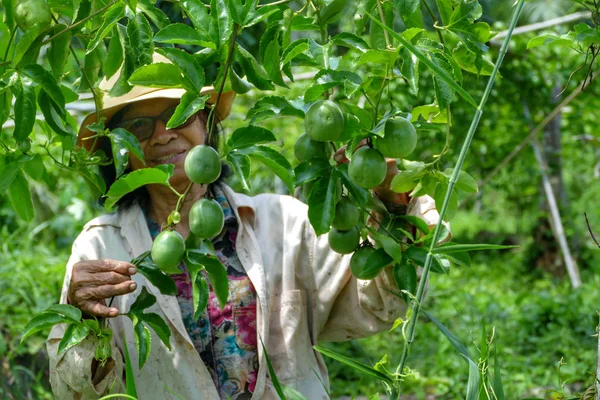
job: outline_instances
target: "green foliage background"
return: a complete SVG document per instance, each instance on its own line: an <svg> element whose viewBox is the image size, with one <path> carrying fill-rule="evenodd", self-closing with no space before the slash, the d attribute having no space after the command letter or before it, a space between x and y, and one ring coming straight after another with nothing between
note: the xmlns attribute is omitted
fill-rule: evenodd
<svg viewBox="0 0 600 400"><path fill-rule="evenodd" d="M563 174L570 203L561 205L567 235L575 247L584 285L578 290L571 289L568 280L551 276L533 265L534 255L541 250L532 237L532 232L542 214L539 170L530 147L525 150L481 190L481 195L463 201L460 211L453 221L453 235L460 243L483 242L521 245L519 249L498 254L486 253L474 257L471 270L452 270L448 276L432 276L425 307L476 353L483 329L489 332L495 327L504 386L508 399L530 396L549 397L549 390L559 389L558 362L564 358L560 378L568 381L567 392L582 391L593 382L596 356L596 333L600 252L589 239L582 212L587 212L592 225L600 231L600 211L594 207L600 191L594 171L600 153L593 142L578 140L584 134L598 138L597 119L600 106L597 85L593 85L564 111L561 127ZM48 388L47 363L44 354L44 333L20 346L19 335L30 316L41 311L57 300L72 242L85 222L102 212L81 178L54 165L47 166L54 188L33 182L31 187L37 213L34 221L26 225L15 216L7 197L0 198L0 357L0 398L52 398ZM502 77L493 92L465 168L475 179L483 179L529 132L521 101L528 101L535 122L540 122L553 107L552 91L556 85L566 86L569 74L583 62L583 56L564 48L544 48L528 51L525 46L533 34L516 36L502 70ZM451 399L464 396L468 367L435 326L423 318L408 364L416 371L410 381L415 399L431 395ZM367 339L328 346L371 365L380 360L372 358L387 353L393 366L398 361L402 345L402 337L384 333ZM384 389L337 362L329 362L333 396L373 394ZM282 117L264 122L279 138L282 152L289 160L293 159L293 144L302 131L301 120ZM444 159L450 167L455 159L473 114L472 108L460 103L453 107L451 151ZM559 16L576 9L571 1L531 1L522 24ZM252 91L237 98L231 117L223 124L226 134L246 124L245 115L261 94ZM265 191L286 192L285 186L268 171L253 164L251 185L254 193ZM484 18L498 30L502 30L511 1L481 1L485 11ZM421 136L415 159L427 159L440 150L445 139L440 131ZM476 100L481 95L486 80L482 77L465 74L466 86ZM393 92L406 98L406 105L433 102L432 98L414 98L401 83ZM300 83L289 90L279 88L276 93L293 99L305 90ZM246 32L242 38L248 46L256 45L256 38ZM583 77L579 73L571 83L566 93L574 89ZM35 142L44 143L45 134L36 129ZM552 30L565 33L569 27L560 25ZM421 96L428 94L424 75ZM240 188L233 177L229 184ZM498 48L491 48L492 60ZM341 19L351 24L352 17ZM339 31L346 29L342 21Z"/></svg>

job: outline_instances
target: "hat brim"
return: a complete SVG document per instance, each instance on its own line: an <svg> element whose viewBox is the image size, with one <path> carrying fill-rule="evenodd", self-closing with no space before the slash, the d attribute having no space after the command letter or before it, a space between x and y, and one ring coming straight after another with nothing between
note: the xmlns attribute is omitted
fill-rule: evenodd
<svg viewBox="0 0 600 400"><path fill-rule="evenodd" d="M145 100L162 98L173 99L181 99L186 92L186 89L173 88L175 89L157 89L151 92L126 100L115 106L106 108L99 111L98 115L94 112L86 116L80 126L77 143L88 151L94 150L94 140L89 138L95 134L86 127L97 121L97 116L106 118L105 124L118 112L125 107L130 104ZM235 94L234 91L222 93L218 103L217 115L220 121L224 120L229 115ZM210 98L205 102L210 105L216 103L217 94L213 87L205 87L200 91L199 95L211 94ZM99 143L96 143L96 149Z"/></svg>

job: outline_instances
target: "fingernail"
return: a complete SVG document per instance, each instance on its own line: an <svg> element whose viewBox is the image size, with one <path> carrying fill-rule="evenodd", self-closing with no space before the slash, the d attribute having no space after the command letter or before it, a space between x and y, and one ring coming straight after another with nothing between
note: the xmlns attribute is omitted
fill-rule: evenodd
<svg viewBox="0 0 600 400"><path fill-rule="evenodd" d="M137 285L136 283L133 283L129 285L130 289L131 291L132 289L132 291L136 289Z"/></svg>
<svg viewBox="0 0 600 400"><path fill-rule="evenodd" d="M118 314L118 309L111 309L110 314L111 315L114 317L116 317Z"/></svg>
<svg viewBox="0 0 600 400"><path fill-rule="evenodd" d="M128 269L129 274L132 275L136 273L137 271L137 269L133 267L132 267Z"/></svg>

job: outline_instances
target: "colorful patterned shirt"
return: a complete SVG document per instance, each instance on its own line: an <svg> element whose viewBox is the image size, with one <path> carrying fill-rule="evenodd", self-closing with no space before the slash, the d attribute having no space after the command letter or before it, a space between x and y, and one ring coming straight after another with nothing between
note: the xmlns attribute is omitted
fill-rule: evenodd
<svg viewBox="0 0 600 400"><path fill-rule="evenodd" d="M222 399L242 400L251 398L254 391L257 377L258 365L256 315L256 292L238 258L236 250L236 240L238 228L237 220L229 203L221 190L213 188L214 197L223 208L225 219L224 231L212 240L216 254L227 270L229 282L229 294L228 301L222 311L211 285L207 309L199 319L195 321L194 316L191 279L183 261L179 267L182 273L171 275L178 287L177 299L181 310L183 321L191 340L210 373ZM160 226L146 214L147 221L153 240L160 232Z"/></svg>

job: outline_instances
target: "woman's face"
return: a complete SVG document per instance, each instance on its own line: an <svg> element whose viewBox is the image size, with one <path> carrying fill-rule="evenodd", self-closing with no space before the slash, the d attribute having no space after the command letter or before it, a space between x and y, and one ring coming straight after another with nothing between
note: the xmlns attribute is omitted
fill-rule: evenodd
<svg viewBox="0 0 600 400"><path fill-rule="evenodd" d="M144 165L141 160L130 154L130 166L132 170L148 167L155 167L162 164L175 164L174 174L170 181L173 186L177 187L188 182L184 169L184 161L187 154L193 147L205 143L205 121L202 117L203 113L199 113L196 117L192 116L193 122L187 126L167 130L164 122L158 119L154 122L154 132L151 137L140 141L146 164ZM122 121L126 121L140 117L156 117L168 109L178 105L179 100L173 99L158 98L137 102L129 106L122 117Z"/></svg>

